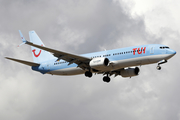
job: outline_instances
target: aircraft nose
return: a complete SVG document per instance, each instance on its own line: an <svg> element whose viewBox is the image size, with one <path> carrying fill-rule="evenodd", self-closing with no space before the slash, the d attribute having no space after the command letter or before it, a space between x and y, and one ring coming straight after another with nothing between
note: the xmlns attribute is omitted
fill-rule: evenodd
<svg viewBox="0 0 180 120"><path fill-rule="evenodd" d="M176 54L176 52L175 50L173 54Z"/></svg>
<svg viewBox="0 0 180 120"><path fill-rule="evenodd" d="M169 54L175 55L176 53L176 51L171 49L169 49L168 51L168 55Z"/></svg>
<svg viewBox="0 0 180 120"><path fill-rule="evenodd" d="M175 50L171 50L171 52L174 56L176 53L176 51Z"/></svg>

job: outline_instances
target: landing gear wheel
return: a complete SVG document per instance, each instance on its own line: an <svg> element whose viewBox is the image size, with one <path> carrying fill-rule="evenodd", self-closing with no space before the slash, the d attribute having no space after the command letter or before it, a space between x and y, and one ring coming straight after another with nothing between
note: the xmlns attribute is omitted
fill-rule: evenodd
<svg viewBox="0 0 180 120"><path fill-rule="evenodd" d="M92 78L92 72L88 71L86 71L85 74L85 76L90 78L91 76Z"/></svg>
<svg viewBox="0 0 180 120"><path fill-rule="evenodd" d="M109 81L110 83L110 78L108 76L104 76L106 77L103 77L103 81L108 83Z"/></svg>
<svg viewBox="0 0 180 120"><path fill-rule="evenodd" d="M161 70L161 66L157 66L157 70Z"/></svg>

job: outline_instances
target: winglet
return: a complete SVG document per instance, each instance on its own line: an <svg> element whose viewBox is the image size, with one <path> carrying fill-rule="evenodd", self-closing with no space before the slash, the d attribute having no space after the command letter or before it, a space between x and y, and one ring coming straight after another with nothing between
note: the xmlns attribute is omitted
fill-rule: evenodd
<svg viewBox="0 0 180 120"><path fill-rule="evenodd" d="M20 32L21 39L23 43L22 43L19 45L17 46L19 47L24 44L28 42L27 41L23 36L23 35L19 29L19 34Z"/></svg>

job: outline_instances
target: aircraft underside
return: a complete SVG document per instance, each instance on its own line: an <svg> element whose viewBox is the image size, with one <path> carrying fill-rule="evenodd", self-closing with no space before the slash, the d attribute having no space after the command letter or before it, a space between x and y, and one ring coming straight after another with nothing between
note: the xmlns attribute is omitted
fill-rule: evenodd
<svg viewBox="0 0 180 120"><path fill-rule="evenodd" d="M47 74L58 75L62 75L67 76L74 75L85 74L86 77L92 77L92 73L102 74L107 75L102 79L106 82L109 82L110 80L109 76L113 75L114 74L115 76L120 75L123 77L130 77L138 75L139 72L139 68L138 67L134 68L129 68L131 67L145 65L156 63L162 60L162 57L166 59L168 59L170 58L169 55L152 55L150 56L146 56L137 58L121 60L117 61L112 61L113 64L110 65L105 69L98 71L93 71L93 69L91 69L91 71L84 70L78 67L74 67L62 69L60 69L48 72ZM131 76L126 75L122 75L124 68L128 68L125 70L131 70L131 71L136 74L129 75ZM161 68L158 63L157 69L160 70ZM136 72L137 70L138 72Z"/></svg>

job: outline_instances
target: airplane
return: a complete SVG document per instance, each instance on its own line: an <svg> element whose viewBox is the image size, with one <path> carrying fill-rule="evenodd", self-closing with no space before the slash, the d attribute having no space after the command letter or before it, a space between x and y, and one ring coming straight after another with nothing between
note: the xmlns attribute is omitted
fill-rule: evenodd
<svg viewBox="0 0 180 120"><path fill-rule="evenodd" d="M97 52L79 55L61 51L50 48L45 46L35 31L29 31L30 42L26 40L20 30L19 31L22 40L22 44L18 45L20 46L24 44L31 46L32 54L34 62L31 62L23 60L6 57L4 58L11 60L30 66L31 66L32 70L37 71L43 74L59 75L63 75L67 76L74 75L83 74L87 77L91 78L93 74L103 74L103 82L110 82L110 76L114 75L115 77L119 75L123 77L133 77L138 75L140 71L139 66L150 64L157 63L157 70L162 70L160 65L165 63L172 57L176 54L176 51L172 49L165 45L157 44L152 44L136 46L129 47L116 49Z"/></svg>

